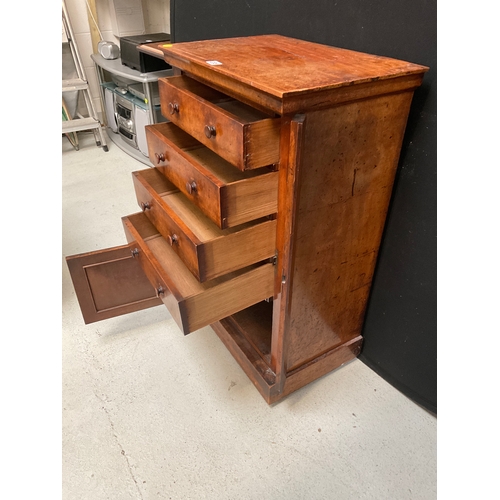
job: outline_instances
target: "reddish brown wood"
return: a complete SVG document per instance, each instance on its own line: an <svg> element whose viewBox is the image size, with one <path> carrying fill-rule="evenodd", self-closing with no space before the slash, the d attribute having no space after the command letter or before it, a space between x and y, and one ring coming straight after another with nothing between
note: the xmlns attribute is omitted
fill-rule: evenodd
<svg viewBox="0 0 500 500"><path fill-rule="evenodd" d="M137 250L136 258L149 280L183 332L187 334L253 305L271 296L273 289L273 266L269 263L259 264L226 274L224 276L201 283L193 276L167 242L142 212L122 218L128 240Z"/></svg>
<svg viewBox="0 0 500 500"><path fill-rule="evenodd" d="M138 203L148 218L169 243L171 247L198 280L204 282L250 265L273 257L275 253L276 220L261 219L223 230L218 227L176 190L172 190L173 186L157 169L147 169L133 173L134 184ZM247 250L242 252L242 247Z"/></svg>
<svg viewBox="0 0 500 500"><path fill-rule="evenodd" d="M255 305L239 312L227 319L232 322L238 328L241 333L256 350L269 367L271 367L271 346L272 328L273 306L272 301L262 301Z"/></svg>
<svg viewBox="0 0 500 500"><path fill-rule="evenodd" d="M274 389L276 384L276 375L255 349L235 323L227 319L224 319L211 325L213 329L260 393L267 402L271 403L271 393Z"/></svg>
<svg viewBox="0 0 500 500"><path fill-rule="evenodd" d="M287 372L327 351L360 335L367 301L388 206L412 94L407 92L350 103L327 110L308 113L305 119L305 132L299 178L299 192L294 212L296 218L293 233L291 300L288 315L290 326L288 333Z"/></svg>
<svg viewBox="0 0 500 500"><path fill-rule="evenodd" d="M282 377L276 374L262 358L261 354L255 347L254 343L248 340L248 330L244 330L241 324L234 319L236 315L213 324L212 327L268 404L275 403L297 390L340 367L358 356L360 352L362 343L362 337L358 337L323 354L313 361L304 365ZM256 325L251 325L250 330L254 329Z"/></svg>
<svg viewBox="0 0 500 500"><path fill-rule="evenodd" d="M305 115L297 115L291 120L285 119L286 126L283 130L280 171L278 228L277 239L277 271L275 281L275 294L272 345L272 367L278 375L278 392L282 391L287 369L286 358L289 341L288 335L289 323L289 304L290 300L292 271L291 262L294 227L296 214L295 209L299 188L298 180L302 161L304 127Z"/></svg>
<svg viewBox="0 0 500 500"><path fill-rule="evenodd" d="M232 99L190 78L182 76L159 79L159 86L162 114L207 147L241 170L253 169L273 164L279 160L279 134L280 120Z"/></svg>
<svg viewBox="0 0 500 500"><path fill-rule="evenodd" d="M300 388L325 375L340 367L346 363L354 359L360 354L363 338L359 336L337 347L318 356L308 363L293 371L287 373L282 389L278 392L273 392L271 402L276 402Z"/></svg>
<svg viewBox="0 0 500 500"><path fill-rule="evenodd" d="M163 57L183 75L160 81L162 113L174 122L147 127L149 154L157 168L135 174L136 195L145 212L124 218L127 239L137 250L135 258L185 334L210 324L268 403L273 403L356 357L361 349L363 320L412 97L428 68L411 63L311 43L275 35L264 36L158 45L143 48ZM242 172L273 163L273 168ZM265 257L265 261L230 272ZM258 218L267 214L267 222Z"/></svg>
<svg viewBox="0 0 500 500"><path fill-rule="evenodd" d="M190 201L196 205L219 227L223 229L234 226L276 213L277 203L278 173L265 168L242 172L217 155L172 123L161 123L146 127L150 160ZM197 189L187 188L194 182Z"/></svg>
<svg viewBox="0 0 500 500"><path fill-rule="evenodd" d="M131 253L133 249L129 244L98 251L71 256L66 259L74 287L84 320L86 324L126 314L162 304L160 300L156 298L155 291L144 275L138 262Z"/></svg>
<svg viewBox="0 0 500 500"><path fill-rule="evenodd" d="M309 100L315 101L316 92L323 91L322 99L328 101L330 95L343 95L343 100L350 100L358 85L369 84L367 97L388 91L383 81L415 75L416 79L407 89L415 88L420 84L423 74L429 68L404 61L342 49L276 35L259 36L190 42L165 46L159 44L154 48L162 53L166 61L195 77L239 99L252 101L265 106L281 114L300 112L310 108ZM345 94L343 87L350 87L350 91ZM213 60L222 63L213 66Z"/></svg>

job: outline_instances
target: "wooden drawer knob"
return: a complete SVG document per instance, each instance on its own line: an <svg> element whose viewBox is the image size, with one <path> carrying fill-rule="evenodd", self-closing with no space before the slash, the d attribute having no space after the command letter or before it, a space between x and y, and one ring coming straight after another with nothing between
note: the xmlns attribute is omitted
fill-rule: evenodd
<svg viewBox="0 0 500 500"><path fill-rule="evenodd" d="M140 205L143 212L149 209L151 209L151 204L148 202L141 202L141 204Z"/></svg>
<svg viewBox="0 0 500 500"><path fill-rule="evenodd" d="M216 135L216 131L215 127L210 125L206 125L204 129L206 137L209 138L215 137Z"/></svg>
<svg viewBox="0 0 500 500"><path fill-rule="evenodd" d="M171 246L178 243L178 236L175 234L173 234L168 236L168 240Z"/></svg>
<svg viewBox="0 0 500 500"><path fill-rule="evenodd" d="M156 159L158 164L165 161L166 159L166 157L164 153L155 153Z"/></svg>
<svg viewBox="0 0 500 500"><path fill-rule="evenodd" d="M168 108L171 115L176 114L174 113L179 113L179 107L178 103L169 103Z"/></svg>
<svg viewBox="0 0 500 500"><path fill-rule="evenodd" d="M190 181L186 183L186 189L189 194L192 194L196 192L197 190L197 185L195 181Z"/></svg>

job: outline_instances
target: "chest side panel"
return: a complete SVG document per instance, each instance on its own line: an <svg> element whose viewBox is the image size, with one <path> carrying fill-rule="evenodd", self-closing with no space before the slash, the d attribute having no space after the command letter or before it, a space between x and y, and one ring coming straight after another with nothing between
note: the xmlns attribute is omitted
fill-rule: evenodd
<svg viewBox="0 0 500 500"><path fill-rule="evenodd" d="M306 114L293 240L289 308L290 313L287 336L286 363L287 371L295 369L320 355L360 335L366 306L402 143L412 92L406 92L360 101Z"/></svg>

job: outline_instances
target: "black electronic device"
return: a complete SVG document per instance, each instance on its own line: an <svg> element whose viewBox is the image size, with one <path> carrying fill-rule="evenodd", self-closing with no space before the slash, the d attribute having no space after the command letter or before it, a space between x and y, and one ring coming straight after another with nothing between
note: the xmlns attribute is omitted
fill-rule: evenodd
<svg viewBox="0 0 500 500"><path fill-rule="evenodd" d="M139 51L137 47L143 44L159 42L170 42L170 34L164 33L156 33L152 34L147 34L124 37L120 37L120 51L122 64L127 66L142 73L160 71L172 68L164 60Z"/></svg>

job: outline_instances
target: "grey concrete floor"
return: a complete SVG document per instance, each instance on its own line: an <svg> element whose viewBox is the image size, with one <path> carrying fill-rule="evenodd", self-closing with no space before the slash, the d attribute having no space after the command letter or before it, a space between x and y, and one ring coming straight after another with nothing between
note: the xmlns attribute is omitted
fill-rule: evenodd
<svg viewBox="0 0 500 500"><path fill-rule="evenodd" d="M95 146L92 133L79 133L80 151L75 151L66 138L62 138L62 384L62 488L64 500L174 499L178 500L221 499L267 500L286 499L360 499L395 500L436 498L436 418L400 393L357 359L300 390L276 405L268 406L209 326L184 338L164 306L84 326L64 256L126 244L120 217L138 211L130 172L148 168L109 142L109 153Z"/></svg>

